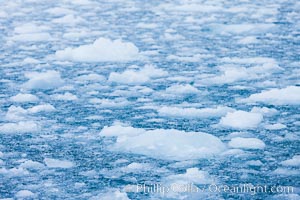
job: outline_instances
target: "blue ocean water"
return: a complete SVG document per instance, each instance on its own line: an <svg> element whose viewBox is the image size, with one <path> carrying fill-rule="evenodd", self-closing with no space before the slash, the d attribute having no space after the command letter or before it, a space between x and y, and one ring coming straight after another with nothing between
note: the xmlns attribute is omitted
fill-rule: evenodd
<svg viewBox="0 0 300 200"><path fill-rule="evenodd" d="M201 198L212 199L299 199L299 164L286 166L280 163L299 155L299 103L285 103L276 105L267 102L241 103L237 100L265 90L299 85L300 44L300 3L292 0L258 1L187 1L141 1L135 0L45 1L15 0L13 1L1 1L0 16L0 127L0 197L16 199L102 199L107 193L111 193L114 200L113 191L120 191L130 199L196 199L202 197L192 197L187 194L180 194L176 197L123 191L125 186L140 184L145 182L156 183L171 175L185 174L187 168L197 168L216 178L218 184L235 185L250 183L254 185L283 186L294 186L294 194L268 193L258 193L254 195L242 193L235 194L224 192L210 194ZM231 155L223 155L184 162L163 159L134 152L111 151L111 147L116 143L117 137L102 137L100 133L104 126L110 126L119 122L135 128L142 128L147 130L164 129L174 129L187 132L202 132L209 133L219 138L227 145L231 139L230 134L239 132L235 134L259 139L265 143L265 148L243 149L243 153L239 152ZM143 58L126 61L115 61L93 62L81 62L52 58L56 51L92 43L100 37L113 40L118 39L133 43L139 50ZM242 110L250 112L253 107L276 109L277 114L264 116L263 120L257 127L244 130L219 126L221 116L199 117L165 116L160 114L158 109L164 106L196 108L212 108L218 106L226 106L236 110ZM165 71L167 75L139 83L129 84L109 81L109 77L112 72L122 73L134 64L139 69L149 64ZM59 72L64 83L59 87L47 89L32 88L28 90L23 86L30 78L25 73L34 72L43 72L53 70ZM34 121L40 128L36 131L5 131L3 127L9 123L16 123L26 120ZM188 84L198 89L198 93L168 94L166 88L180 84ZM63 168L51 166L45 162L45 158L70 161L75 166ZM18 102L10 98L20 93L29 93L38 97L38 101ZM56 111L30 112L31 107L50 103ZM78 98L74 101L55 100L54 95L70 92ZM35 24L47 35L37 36L34 30L24 31L23 24ZM97 74L106 78L102 81L92 80L79 81L78 77L90 74ZM13 105L27 110L25 114L19 111L13 119L8 117L9 110ZM147 169L127 170L130 163L145 163L151 167ZM283 129L267 129L265 125L277 123L285 124ZM277 65L281 69L267 68L260 71L263 64ZM27 190L34 193L26 197L17 192ZM110 103L95 104L91 99L100 99ZM70 16L68 20L58 23L54 21L65 16ZM21 165L28 160L36 162L31 166ZM259 165L251 165L248 161L260 161ZM141 93L142 89L152 90ZM21 27L21 32L15 27Z"/></svg>

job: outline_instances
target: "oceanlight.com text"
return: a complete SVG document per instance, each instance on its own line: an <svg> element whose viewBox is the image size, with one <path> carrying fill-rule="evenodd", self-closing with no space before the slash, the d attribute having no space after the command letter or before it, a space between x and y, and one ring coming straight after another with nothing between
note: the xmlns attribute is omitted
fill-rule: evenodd
<svg viewBox="0 0 300 200"><path fill-rule="evenodd" d="M294 193L294 186L277 186L279 185L273 186L263 185L243 184L235 185L217 184L213 184L202 186L197 186L192 183L185 183L187 184L180 183L166 184L156 183L151 184L140 184L127 186L125 189L128 192L145 193L143 194L159 193L163 194L170 193L221 193L244 194L256 195L262 193L277 194L290 194Z"/></svg>

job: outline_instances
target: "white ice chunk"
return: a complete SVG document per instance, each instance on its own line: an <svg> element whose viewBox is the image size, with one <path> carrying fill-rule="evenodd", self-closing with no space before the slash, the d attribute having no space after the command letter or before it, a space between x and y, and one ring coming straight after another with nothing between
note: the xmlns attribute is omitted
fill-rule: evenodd
<svg viewBox="0 0 300 200"><path fill-rule="evenodd" d="M250 95L248 98L240 100L240 102L252 103L253 102L260 102L268 104L279 105L285 105L289 104L294 105L299 105L300 103L300 87L296 86L288 86L288 87L280 89L274 88L276 89L272 89L258 93Z"/></svg>
<svg viewBox="0 0 300 200"><path fill-rule="evenodd" d="M284 176L290 177L291 176L299 176L299 170L294 170L292 169L279 167L278 169L277 167L277 169L273 171L273 174Z"/></svg>
<svg viewBox="0 0 300 200"><path fill-rule="evenodd" d="M221 10L223 8L218 6L212 5L207 5L203 3L199 4L195 3L190 2L192 3L182 4L161 4L159 7L159 9L167 10L169 11L182 12L193 12L206 13L217 12Z"/></svg>
<svg viewBox="0 0 300 200"><path fill-rule="evenodd" d="M158 111L159 115L164 116L174 117L193 118L201 118L220 117L225 115L229 112L233 112L235 110L229 107L219 106L215 108L203 108L199 109L195 108L185 108L171 107L165 106L163 107L158 109Z"/></svg>
<svg viewBox="0 0 300 200"><path fill-rule="evenodd" d="M76 80L84 82L86 81L90 81L101 82L106 80L107 79L103 76L98 74L93 73L86 75L82 75L76 78Z"/></svg>
<svg viewBox="0 0 300 200"><path fill-rule="evenodd" d="M243 44L249 44L258 43L258 41L256 37L254 36L249 36L245 37L239 40L238 43Z"/></svg>
<svg viewBox="0 0 300 200"><path fill-rule="evenodd" d="M265 144L262 140L255 138L245 138L238 137L231 139L231 141L227 144L231 147L234 148L251 149L263 149L265 148Z"/></svg>
<svg viewBox="0 0 300 200"><path fill-rule="evenodd" d="M27 110L26 110L19 106L13 106L13 105L9 107L7 112L5 116L5 119L9 121L18 121L25 120L27 116L28 113Z"/></svg>
<svg viewBox="0 0 300 200"><path fill-rule="evenodd" d="M261 107L253 107L251 110L252 113L260 113L264 116L271 116L277 114L278 112L277 110L273 108Z"/></svg>
<svg viewBox="0 0 300 200"><path fill-rule="evenodd" d="M258 57L260 58L251 58L241 59L235 58L221 59L227 62L231 63L229 62L237 63L234 65L230 64L230 65L227 64L219 67L220 72L221 70L221 75L216 76L213 74L208 77L201 80L199 82L206 85L217 84L232 83L237 81L250 80L260 79L264 77L268 76L275 72L280 71L284 70L283 69L277 65L276 61L272 59L266 58L262 58ZM235 65L240 63L245 64L243 63L247 61L250 63L245 63L246 64L258 64L257 66L249 67L243 67Z"/></svg>
<svg viewBox="0 0 300 200"><path fill-rule="evenodd" d="M48 9L47 8L46 12L54 16L59 16L71 14L74 14L74 11L67 8L59 7L56 7Z"/></svg>
<svg viewBox="0 0 300 200"><path fill-rule="evenodd" d="M34 95L30 94L26 94L20 93L10 98L11 101L16 102L34 102L38 101L38 98Z"/></svg>
<svg viewBox="0 0 300 200"><path fill-rule="evenodd" d="M12 168L8 169L4 168L0 168L0 174L3 175L10 177L21 177L29 175L29 173L26 169L19 167L21 168Z"/></svg>
<svg viewBox="0 0 300 200"><path fill-rule="evenodd" d="M112 126L110 127L106 127L101 131L100 135L108 136L112 136L117 135L117 141L112 148L112 150L123 152L128 152L145 155L156 158L160 159L175 160L187 160L205 158L212 157L217 155L225 150L225 146L220 139L210 134L199 132L186 132L172 129L168 130L162 129L150 130L130 128L123 128L127 131L122 132L120 126Z"/></svg>
<svg viewBox="0 0 300 200"><path fill-rule="evenodd" d="M104 108L107 107L107 108L114 107L123 107L129 105L130 103L126 98L122 98L108 99L102 99L94 98L90 100L90 103L95 104L98 106L99 104L99 106Z"/></svg>
<svg viewBox="0 0 300 200"><path fill-rule="evenodd" d="M35 122L31 121L19 121L21 122L13 123L6 123L2 125L0 125L0 133L12 134L15 133L34 133L39 131L40 130L40 126Z"/></svg>
<svg viewBox="0 0 300 200"><path fill-rule="evenodd" d="M101 131L101 136L111 137L114 136L136 136L141 134L145 132L145 129L140 128L136 128L128 126L119 125L116 125L112 126L105 126Z"/></svg>
<svg viewBox="0 0 300 200"><path fill-rule="evenodd" d="M56 58L62 60L67 60L83 62L95 62L116 61L124 61L137 60L139 56L139 51L137 47L132 43L128 42L124 42L120 40L115 40L113 41L109 39L103 38L99 38L92 44L83 45L76 48L67 48L63 50L57 51L55 54Z"/></svg>
<svg viewBox="0 0 300 200"><path fill-rule="evenodd" d="M35 196L36 195L32 192L28 190L21 190L17 192L15 196L16 196L16 198L24 199L29 198L31 198Z"/></svg>
<svg viewBox="0 0 300 200"><path fill-rule="evenodd" d="M189 84L182 85L178 84L174 85L173 85L167 88L166 87L166 92L172 94L177 94L181 95L188 94L196 94L200 92L198 89L193 86Z"/></svg>
<svg viewBox="0 0 300 200"><path fill-rule="evenodd" d="M85 20L79 16L76 16L72 14L68 14L62 17L53 19L52 22L54 23L61 24L74 25L76 24L85 22Z"/></svg>
<svg viewBox="0 0 300 200"><path fill-rule="evenodd" d="M51 37L49 33L24 33L26 34L21 34L15 35L9 38L12 40L15 41L34 42L41 42L46 41L51 39Z"/></svg>
<svg viewBox="0 0 300 200"><path fill-rule="evenodd" d="M70 168L74 167L74 163L70 161L66 160L61 160L50 158L45 158L44 161L47 166L47 167L54 168Z"/></svg>
<svg viewBox="0 0 300 200"><path fill-rule="evenodd" d="M254 113L238 110L239 111L231 112L227 113L226 116L222 117L219 124L222 126L230 128L239 129L251 129L255 128L260 124L263 119L263 115L259 113Z"/></svg>
<svg viewBox="0 0 300 200"><path fill-rule="evenodd" d="M126 84L139 84L144 83L148 81L152 78L162 77L167 75L168 73L162 69L160 69L152 65L145 65L144 67L138 70L131 69L125 70L125 71L121 73L113 72L109 75L109 79L107 79L111 82L114 82Z"/></svg>
<svg viewBox="0 0 300 200"><path fill-rule="evenodd" d="M265 128L269 130L278 130L286 128L286 125L285 125L281 123L277 123L275 124L271 124L265 125Z"/></svg>
<svg viewBox="0 0 300 200"><path fill-rule="evenodd" d="M250 160L252 161L247 161L246 164L252 166L261 166L264 164L259 160Z"/></svg>
<svg viewBox="0 0 300 200"><path fill-rule="evenodd" d="M30 160L27 160L25 161L21 164L20 165L21 168L28 169L39 169L44 167L44 165L42 163Z"/></svg>
<svg viewBox="0 0 300 200"><path fill-rule="evenodd" d="M291 159L289 159L281 162L280 164L282 164L284 166L299 167L300 165L300 155L296 155Z"/></svg>
<svg viewBox="0 0 300 200"><path fill-rule="evenodd" d="M52 112L56 110L52 105L48 104L44 104L42 105L38 105L28 109L28 112L31 113L47 112Z"/></svg>
<svg viewBox="0 0 300 200"><path fill-rule="evenodd" d="M62 79L59 72L57 71L48 71L44 72L37 72L25 73L25 75L29 80L22 86L26 89L53 89L58 87L62 85L64 81Z"/></svg>
<svg viewBox="0 0 300 200"><path fill-rule="evenodd" d="M49 27L45 26L39 26L33 23L26 23L24 24L23 24L19 26L15 27L14 32L20 34L34 33L38 33L49 30Z"/></svg>
<svg viewBox="0 0 300 200"><path fill-rule="evenodd" d="M127 195L126 192L120 192L119 190L115 190L113 191L109 191L105 193L102 193L98 195L91 198L89 199L92 200L100 200L98 199L105 200L130 200Z"/></svg>
<svg viewBox="0 0 300 200"><path fill-rule="evenodd" d="M63 94L55 94L51 96L52 98L52 99L56 100L69 101L73 101L78 99L77 96L72 94L72 93L67 92Z"/></svg>
<svg viewBox="0 0 300 200"><path fill-rule="evenodd" d="M198 168L190 168L186 170L186 173L182 174L170 175L163 179L164 182L173 183L188 184L186 183L203 184L210 184L214 182L214 181L206 171L199 170Z"/></svg>
<svg viewBox="0 0 300 200"><path fill-rule="evenodd" d="M35 64L39 63L39 60L29 57L28 57L23 60L23 64Z"/></svg>
<svg viewBox="0 0 300 200"><path fill-rule="evenodd" d="M274 24L270 23L264 23L248 24L244 23L246 24L225 24L227 25L220 24L212 25L212 28L216 31L222 34L226 33L235 34L257 34L266 32L275 27L276 27Z"/></svg>

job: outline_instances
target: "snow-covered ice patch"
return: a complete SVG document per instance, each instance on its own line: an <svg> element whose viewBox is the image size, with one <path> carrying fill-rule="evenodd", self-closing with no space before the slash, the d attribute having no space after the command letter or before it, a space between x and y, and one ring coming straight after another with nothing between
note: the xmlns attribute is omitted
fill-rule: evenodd
<svg viewBox="0 0 300 200"><path fill-rule="evenodd" d="M300 103L300 87L298 86L290 86L281 89L277 89L277 88L264 91L254 94L250 95L249 97L245 99L239 100L239 102L252 103L258 102L275 105L299 105Z"/></svg>
<svg viewBox="0 0 300 200"><path fill-rule="evenodd" d="M90 81L101 82L106 80L107 79L103 76L98 74L93 73L86 75L82 75L78 77L76 77L76 80L83 82Z"/></svg>
<svg viewBox="0 0 300 200"><path fill-rule="evenodd" d="M38 105L28 109L27 111L30 113L34 113L45 112L52 112L56 110L51 104L45 104L41 105Z"/></svg>
<svg viewBox="0 0 300 200"><path fill-rule="evenodd" d="M26 94L20 93L10 98L11 101L16 102L34 102L38 101L38 98L34 95L30 94Z"/></svg>
<svg viewBox="0 0 300 200"><path fill-rule="evenodd" d="M19 106L13 106L13 105L9 107L7 112L5 116L5 120L12 121L19 121L26 120L28 112L27 110Z"/></svg>
<svg viewBox="0 0 300 200"><path fill-rule="evenodd" d="M200 170L197 168L188 168L184 174L180 174L172 175L168 176L163 179L164 182L173 183L178 183L182 184L186 183L203 184L210 184L214 182L213 178L208 174L208 172Z"/></svg>
<svg viewBox="0 0 300 200"><path fill-rule="evenodd" d="M230 128L239 129L251 129L255 128L260 124L263 119L263 115L259 113L255 113L238 110L239 111L230 112L225 115L227 116L222 117L219 124L222 126Z"/></svg>
<svg viewBox="0 0 300 200"><path fill-rule="evenodd" d="M12 134L25 133L34 133L39 131L40 130L40 126L35 122L31 121L19 121L21 122L11 123L7 123L0 125L0 133Z"/></svg>
<svg viewBox="0 0 300 200"><path fill-rule="evenodd" d="M300 155L294 155L296 156L292 156L294 157L292 158L281 162L280 164L284 166L296 167L300 167Z"/></svg>
<svg viewBox="0 0 300 200"><path fill-rule="evenodd" d="M167 88L166 89L166 93L178 95L195 94L199 93L200 91L195 87L189 84L182 85L180 84L175 84L177 85L173 85Z"/></svg>
<svg viewBox="0 0 300 200"><path fill-rule="evenodd" d="M173 107L165 106L163 107L162 107L157 110L159 114L159 115L163 116L174 117L193 118L203 118L220 117L225 115L229 112L233 112L235 110L229 107L219 106L215 108L203 108L199 109L195 108L185 108Z"/></svg>
<svg viewBox="0 0 300 200"><path fill-rule="evenodd" d="M102 193L98 195L91 198L89 199L92 200L100 200L98 199L105 200L131 200L128 197L126 192L122 192L118 190L110 190L112 191L108 191L104 193Z"/></svg>
<svg viewBox="0 0 300 200"><path fill-rule="evenodd" d="M106 99L104 99L94 98L89 101L89 102L98 106L105 108L108 107L106 108L117 107L124 107L130 104L130 102L125 98Z"/></svg>
<svg viewBox="0 0 300 200"><path fill-rule="evenodd" d="M52 98L52 99L56 100L69 101L73 101L78 99L76 95L75 95L71 93L67 92L63 94L55 94L51 96Z"/></svg>
<svg viewBox="0 0 300 200"><path fill-rule="evenodd" d="M199 132L186 132L173 129L168 130L164 129L149 130L141 129L140 128L136 130L135 128L131 127L124 132L120 131L120 126L112 126L110 127L104 127L100 133L101 136L110 136L117 135L117 141L111 149L116 151L133 153L140 154L160 159L175 160L187 160L205 158L213 157L224 151L226 149L225 146L220 139L210 134ZM110 130L108 135L107 130ZM131 133L132 130L134 134Z"/></svg>
<svg viewBox="0 0 300 200"><path fill-rule="evenodd" d="M35 196L35 194L29 190L21 190L17 192L15 196L17 198L24 199L31 198Z"/></svg>
<svg viewBox="0 0 300 200"><path fill-rule="evenodd" d="M231 139L231 141L227 144L231 147L234 148L251 149L263 149L265 148L265 144L262 140L255 138L245 138L238 137Z"/></svg>
<svg viewBox="0 0 300 200"><path fill-rule="evenodd" d="M269 130L278 130L285 129L287 126L283 124L279 123L275 123L277 124L271 124L265 125L265 128Z"/></svg>
<svg viewBox="0 0 300 200"><path fill-rule="evenodd" d="M45 158L44 161L47 166L47 167L54 168L71 168L75 166L73 162L66 160L62 160L50 158Z"/></svg>
<svg viewBox="0 0 300 200"><path fill-rule="evenodd" d="M120 61L127 61L136 60L140 57L139 54L139 49L132 43L128 42L124 42L121 40L112 40L104 38L98 38L94 43L80 46L76 48L71 48L69 47L63 50L60 50L55 53L55 57L60 60L66 60L82 62L99 62Z"/></svg>
<svg viewBox="0 0 300 200"><path fill-rule="evenodd" d="M58 87L63 85L64 82L62 78L61 77L60 72L51 70L53 71L39 72L35 72L25 73L25 77L29 79L30 80L23 84L23 87L26 89L54 89Z"/></svg>
<svg viewBox="0 0 300 200"><path fill-rule="evenodd" d="M274 24L270 23L258 23L254 24L226 24L228 25L219 24L211 25L211 26L213 29L215 31L222 34L258 34L266 32L276 27Z"/></svg>
<svg viewBox="0 0 300 200"><path fill-rule="evenodd" d="M26 169L40 169L44 167L45 167L42 163L30 160L27 160L20 164L20 167Z"/></svg>
<svg viewBox="0 0 300 200"><path fill-rule="evenodd" d="M139 84L147 82L153 78L162 77L167 75L168 73L162 69L157 68L156 66L150 65L145 65L144 67L138 70L132 69L128 69L123 72L119 73L115 72L110 73L108 81L113 82L127 84Z"/></svg>

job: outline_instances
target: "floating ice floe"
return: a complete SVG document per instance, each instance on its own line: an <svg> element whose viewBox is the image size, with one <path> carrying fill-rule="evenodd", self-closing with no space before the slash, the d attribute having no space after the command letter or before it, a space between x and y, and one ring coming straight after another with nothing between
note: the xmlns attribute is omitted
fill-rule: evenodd
<svg viewBox="0 0 300 200"><path fill-rule="evenodd" d="M238 102L251 103L257 102L275 105L299 105L300 103L300 87L298 86L288 86L288 87L280 89L277 88L264 91L254 94L250 95L248 98L244 99L238 100Z"/></svg>
<svg viewBox="0 0 300 200"><path fill-rule="evenodd" d="M200 92L197 88L189 84L175 84L177 85L173 85L167 88L166 89L166 93L178 95L179 95L196 94Z"/></svg>
<svg viewBox="0 0 300 200"><path fill-rule="evenodd" d="M72 14L68 14L62 17L53 19L52 22L55 23L59 24L74 25L81 23L84 23L85 21L84 19L79 16L76 16Z"/></svg>
<svg viewBox="0 0 300 200"><path fill-rule="evenodd" d="M197 168L188 168L186 171L186 173L182 174L171 175L164 178L163 177L163 182L171 183L184 183L205 184L210 184L216 181L208 174L208 172L200 170Z"/></svg>
<svg viewBox="0 0 300 200"><path fill-rule="evenodd" d="M71 168L75 166L73 162L66 160L62 160L50 158L45 158L44 161L47 166L47 167L54 168Z"/></svg>
<svg viewBox="0 0 300 200"><path fill-rule="evenodd" d="M276 25L272 23L256 23L250 24L227 24L226 25L222 24L215 24L210 26L214 32L216 32L222 34L259 34L264 33L276 27Z"/></svg>
<svg viewBox="0 0 300 200"><path fill-rule="evenodd" d="M238 39L238 43L243 44L249 44L258 43L258 39L254 36L248 36L244 37L239 40Z"/></svg>
<svg viewBox="0 0 300 200"><path fill-rule="evenodd" d="M277 124L271 124L265 125L265 128L269 130L278 130L285 129L287 126L283 124L279 123L275 123Z"/></svg>
<svg viewBox="0 0 300 200"><path fill-rule="evenodd" d="M56 51L55 57L60 60L66 60L82 62L102 62L127 61L136 60L140 57L139 54L139 49L132 43L128 42L124 42L121 40L112 40L104 38L98 38L94 43L80 46L76 48L71 48L69 47L63 50Z"/></svg>
<svg viewBox="0 0 300 200"><path fill-rule="evenodd" d="M67 92L63 94L55 94L50 97L55 100L69 101L73 101L78 99L76 95L75 95L71 93Z"/></svg>
<svg viewBox="0 0 300 200"><path fill-rule="evenodd" d="M228 145L233 148L252 149L263 149L265 148L265 144L262 140L255 138L247 138L235 137L237 138L232 138L230 142L229 141Z"/></svg>
<svg viewBox="0 0 300 200"><path fill-rule="evenodd" d="M33 23L27 23L19 26L15 27L14 31L14 35L9 38L11 40L15 41L34 42L41 42L46 41L51 39L51 35L47 32L50 28L46 26L39 26Z"/></svg>
<svg viewBox="0 0 300 200"><path fill-rule="evenodd" d="M112 107L124 107L130 104L130 102L125 98L106 99L105 99L94 98L89 101L89 102L96 105L100 107L106 108L107 106L107 108Z"/></svg>
<svg viewBox="0 0 300 200"><path fill-rule="evenodd" d="M284 176L288 177L289 176L299 176L299 170L295 169L285 168L280 167L278 168L277 169L273 171L273 174Z"/></svg>
<svg viewBox="0 0 300 200"><path fill-rule="evenodd" d="M259 160L250 160L252 161L247 161L246 164L250 166L261 166L264 164Z"/></svg>
<svg viewBox="0 0 300 200"><path fill-rule="evenodd" d="M40 61L34 58L28 57L24 59L22 63L23 64L38 64Z"/></svg>
<svg viewBox="0 0 300 200"><path fill-rule="evenodd" d="M28 171L25 169L20 167L18 168L13 167L15 168L5 169L7 168L0 168L0 174L8 177L23 177L29 175L29 171Z"/></svg>
<svg viewBox="0 0 300 200"><path fill-rule="evenodd" d="M264 116L272 116L276 114L278 114L278 110L274 109L276 108L259 107L253 107L251 110L252 113L260 113Z"/></svg>
<svg viewBox="0 0 300 200"><path fill-rule="evenodd" d="M16 198L20 199L24 199L31 198L35 196L35 194L29 190L21 190L17 192L15 196Z"/></svg>
<svg viewBox="0 0 300 200"><path fill-rule="evenodd" d="M27 111L30 113L31 113L35 114L33 113L46 112L52 112L56 110L51 104L45 104L41 105L38 105L28 109Z"/></svg>
<svg viewBox="0 0 300 200"><path fill-rule="evenodd" d="M11 123L5 123L1 125L0 126L0 133L12 134L25 133L34 133L39 131L40 129L40 127L36 122L32 121L19 121L21 122Z"/></svg>
<svg viewBox="0 0 300 200"><path fill-rule="evenodd" d="M123 72L119 73L115 72L110 73L108 80L108 81L113 82L121 83L126 84L141 84L146 82L150 80L153 78L163 77L167 75L168 73L162 69L160 69L152 65L145 65L144 67L138 70L132 69L128 69Z"/></svg>
<svg viewBox="0 0 300 200"><path fill-rule="evenodd" d="M222 7L214 5L207 4L203 3L199 4L191 2L191 3L175 4L168 3L166 4L161 4L158 8L158 9L175 12L195 12L206 13L217 12L221 10L222 8Z"/></svg>
<svg viewBox="0 0 300 200"><path fill-rule="evenodd" d="M212 75L202 80L198 81L203 84L208 85L231 83L239 81L250 80L260 79L270 75L275 72L282 71L282 68L278 66L274 60L273 59L263 58L243 59L239 59L235 58L231 60L228 61L238 62L236 64L224 65L219 67L219 71L221 72L221 75L216 75L218 76ZM246 64L257 64L257 66L247 67L238 66L239 63L244 64L245 60L250 62ZM262 62L267 62L265 63L260 63Z"/></svg>
<svg viewBox="0 0 300 200"><path fill-rule="evenodd" d="M215 180L205 171L200 170L197 168L188 168L184 174L180 174L172 175L166 177L162 179L162 186L168 187L168 190L166 189L165 193L160 192L162 193L159 194L161 197L173 199L194 199L192 200L201 199L211 199L213 195L215 199L219 199L215 196L216 195L208 192L209 191L201 190L203 189L196 186L199 185L214 184Z"/></svg>
<svg viewBox="0 0 300 200"><path fill-rule="evenodd" d="M106 80L107 79L103 76L98 74L92 73L91 74L83 75L82 75L78 77L76 77L76 80L82 82L92 81L97 82L102 82Z"/></svg>
<svg viewBox="0 0 300 200"><path fill-rule="evenodd" d="M100 200L98 199L105 200L131 200L128 197L126 192L122 192L118 190L111 190L109 191L108 191L104 193L102 193L96 196L90 198L89 200Z"/></svg>
<svg viewBox="0 0 300 200"><path fill-rule="evenodd" d="M162 107L157 110L159 114L159 115L163 116L174 117L193 118L203 118L220 117L225 115L229 112L233 112L235 110L229 107L219 106L215 108L203 108L199 109L195 108L183 108L175 107L165 106L163 107Z"/></svg>
<svg viewBox="0 0 300 200"><path fill-rule="evenodd" d="M30 80L23 84L23 87L26 89L46 89L44 90L50 89L54 89L63 85L64 82L60 75L60 72L51 70L52 71L40 72L35 72L25 73L25 77L29 79Z"/></svg>
<svg viewBox="0 0 300 200"><path fill-rule="evenodd" d="M67 8L59 7L53 7L55 8L50 8L45 11L46 12L53 16L61 16L70 14L74 14L75 11L72 10Z"/></svg>
<svg viewBox="0 0 300 200"><path fill-rule="evenodd" d="M151 157L160 159L175 160L187 160L213 157L224 151L226 148L220 139L210 134L199 132L189 132L181 131L173 129L168 130L164 129L148 130L143 129L139 128L138 129L131 127L125 127L121 128L118 124L117 126L104 127L100 132L100 136L107 136L105 137L117 136L117 140L111 150L123 152L127 152L145 155Z"/></svg>
<svg viewBox="0 0 300 200"><path fill-rule="evenodd" d="M5 120L12 121L21 121L26 119L27 117L28 111L25 109L19 106L13 106L13 105L9 107L7 112L5 116Z"/></svg>
<svg viewBox="0 0 300 200"><path fill-rule="evenodd" d="M30 160L28 160L24 161L23 163L21 163L19 167L21 168L28 169L40 169L45 167L42 163Z"/></svg>
<svg viewBox="0 0 300 200"><path fill-rule="evenodd" d="M299 167L300 165L300 155L297 155L293 156L293 158L280 162L281 165L286 166L295 167Z"/></svg>
<svg viewBox="0 0 300 200"><path fill-rule="evenodd" d="M227 116L222 117L219 123L219 125L230 128L239 129L251 129L255 128L261 123L263 119L263 115L260 113L255 113L238 110L239 111L230 112L225 115Z"/></svg>

